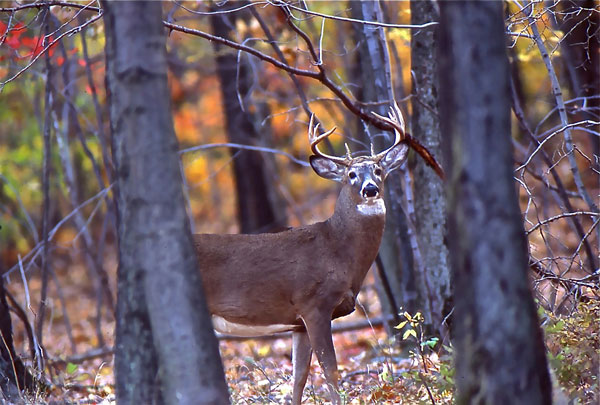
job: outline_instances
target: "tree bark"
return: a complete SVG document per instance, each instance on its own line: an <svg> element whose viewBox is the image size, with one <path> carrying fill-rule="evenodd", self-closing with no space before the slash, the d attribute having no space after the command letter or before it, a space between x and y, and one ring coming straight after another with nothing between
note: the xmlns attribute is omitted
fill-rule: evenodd
<svg viewBox="0 0 600 405"><path fill-rule="evenodd" d="M413 266L413 257L408 232L407 220L400 203L403 196L400 170L386 180L385 199L387 209L385 230L379 253L395 301L410 313L417 309L417 296ZM385 35L382 29L360 24L354 24L356 41L359 45L357 70L354 74L358 82L363 84L356 95L361 101L373 103L372 111L384 116L388 114L389 108L394 99L394 95L390 79L389 60ZM352 17L357 19L383 22L382 12L378 1L349 1ZM382 150L389 146L391 134L380 136L370 132L377 130L370 126L366 133L363 123L359 120L354 131L367 145L372 142L376 150ZM394 315L395 310L380 286L377 291L385 313Z"/></svg>
<svg viewBox="0 0 600 405"><path fill-rule="evenodd" d="M118 402L128 404L162 402L170 404L228 404L228 394L217 344L203 294L195 250L186 213L177 153L178 147L173 127L167 83L166 36L162 24L162 4L158 2L104 2L108 88L110 95L110 113L113 136L113 155L116 174L119 247L118 290L115 370ZM151 392L158 376L160 393Z"/></svg>
<svg viewBox="0 0 600 405"><path fill-rule="evenodd" d="M284 205L273 183L273 176L268 172L276 170L274 158L270 155L230 148L230 154L234 157L233 164L237 201L237 215L241 233L255 233L280 230L286 227L287 219ZM231 143L265 146L267 127L260 133L255 126L253 117L246 105L245 111L241 105L249 95L252 77L244 57L238 61L236 54L213 41L216 58L217 73L219 78L228 139ZM231 14L212 14L211 19L213 33L218 36L232 40L236 19L242 18L242 11ZM229 6L220 8L219 10L240 6L239 2Z"/></svg>
<svg viewBox="0 0 600 405"><path fill-rule="evenodd" d="M588 109L579 109L578 113L582 115L582 119L596 119L600 103L600 99L589 96L597 96L600 92L600 37L597 33L600 28L600 15L597 8L597 2L590 0L571 0L560 2L558 6L564 15L560 24L561 29L565 35L564 39L561 43L562 58L566 68L569 86L573 92L573 96L580 97L590 97L585 103ZM594 153L600 154L600 138L595 134L590 134L590 139Z"/></svg>
<svg viewBox="0 0 600 405"><path fill-rule="evenodd" d="M510 100L509 73L501 2L445 2L440 4L440 105L442 130L445 135L443 147L448 179L446 190L448 198L449 247L454 282L455 306L453 327L455 351L457 404L551 404L551 387L544 350L544 344L527 278L528 256L526 241L512 170L513 166L510 133Z"/></svg>
<svg viewBox="0 0 600 405"><path fill-rule="evenodd" d="M452 308L451 299L450 267L447 248L445 240L446 234L446 203L443 182L431 168L427 166L423 160L417 159L413 172L415 196L415 212L416 230L424 266L422 277L427 279L427 283L419 283L421 299L429 301L419 306L430 309L426 320L442 337L446 329L442 322ZM439 125L437 69L435 27L425 29L413 30L411 38L411 68L413 80L412 125L411 124L412 135L416 138L436 156L441 157L441 135ZM411 24L421 24L440 19L433 0L411 1Z"/></svg>

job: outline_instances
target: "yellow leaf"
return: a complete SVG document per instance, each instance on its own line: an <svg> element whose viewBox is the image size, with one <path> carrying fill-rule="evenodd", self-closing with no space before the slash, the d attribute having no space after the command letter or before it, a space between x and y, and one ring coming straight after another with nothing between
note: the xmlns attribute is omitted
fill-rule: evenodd
<svg viewBox="0 0 600 405"><path fill-rule="evenodd" d="M262 357L266 357L269 354L270 350L270 346L266 345L259 347L257 354Z"/></svg>
<svg viewBox="0 0 600 405"><path fill-rule="evenodd" d="M402 339L405 340L410 336L413 336L415 338L417 337L416 332L414 329L408 329L403 335Z"/></svg>
<svg viewBox="0 0 600 405"><path fill-rule="evenodd" d="M393 328L397 329L401 329L406 325L408 321L403 321L398 324L398 325Z"/></svg>

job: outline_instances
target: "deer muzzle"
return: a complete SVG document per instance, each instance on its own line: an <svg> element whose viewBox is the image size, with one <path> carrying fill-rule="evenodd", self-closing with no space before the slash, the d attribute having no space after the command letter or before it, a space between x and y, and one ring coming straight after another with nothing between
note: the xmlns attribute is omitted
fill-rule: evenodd
<svg viewBox="0 0 600 405"><path fill-rule="evenodd" d="M379 187L375 184L372 182L367 182L363 187L361 192L363 197L366 198L375 198L379 196Z"/></svg>

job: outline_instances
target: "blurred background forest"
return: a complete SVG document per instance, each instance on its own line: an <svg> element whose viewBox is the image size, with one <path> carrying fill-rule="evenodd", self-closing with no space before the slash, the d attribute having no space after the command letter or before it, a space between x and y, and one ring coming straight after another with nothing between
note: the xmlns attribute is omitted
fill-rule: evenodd
<svg viewBox="0 0 600 405"><path fill-rule="evenodd" d="M385 114L393 96L406 115L408 131L431 150L443 167L438 138L430 139L415 116L417 107L437 121L436 72L422 77L427 68L415 69L415 41L435 30L436 6L415 21L417 7L409 2L328 2L290 3L295 30L275 2L164 2L172 113L180 150L182 178L193 232L202 233L269 232L325 219L332 213L338 188L316 176L308 166L307 124L312 111L326 128L339 127L329 147L341 154L346 141L355 152L387 142L383 131L369 125L343 99L360 108ZM95 403L113 398L112 348L114 341L117 255L110 126L105 81L105 42L101 10L97 2L56 2L49 8L42 2L0 1L0 268L10 307L16 352L26 363L54 383L50 398L68 398ZM598 201L600 165L599 7L596 1L542 1L526 14L520 1L505 2L506 51L511 63L513 104L512 131L515 164L514 177L529 245L531 286L539 306L550 363L563 396L586 404L598 401L599 332ZM443 199L435 172L414 152L391 188L398 216L377 272L374 268L361 291L359 312L336 322L343 331L334 335L344 389L352 403L397 401L451 403L453 396L452 345L446 327L452 313L451 286L447 260L429 264L427 215L428 200L435 206ZM234 402L281 403L291 392L290 339L240 341L222 337L220 347ZM308 390L313 402L323 401L320 373L312 373ZM438 298L425 297L419 285L433 286ZM418 63L435 63L435 52L430 48ZM261 55L285 62L299 72L287 71ZM237 49L221 41L211 41L210 34L232 41ZM439 244L443 246L444 230L438 223ZM300 73L322 71L321 78ZM315 49L321 65L312 63Z"/></svg>

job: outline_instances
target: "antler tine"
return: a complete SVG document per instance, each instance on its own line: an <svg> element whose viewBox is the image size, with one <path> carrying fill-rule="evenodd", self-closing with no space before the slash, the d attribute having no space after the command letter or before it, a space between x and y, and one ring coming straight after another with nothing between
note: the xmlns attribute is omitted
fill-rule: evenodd
<svg viewBox="0 0 600 405"><path fill-rule="evenodd" d="M330 130L322 134L317 135L319 124L314 125L314 114L311 114L308 131L310 147L313 154L339 163L347 164L348 159L334 156L326 154L322 152L318 149L318 144L333 133L338 127L334 127Z"/></svg>
<svg viewBox="0 0 600 405"><path fill-rule="evenodd" d="M402 113L399 107L395 101L394 102L393 106L390 107L390 111L388 113L389 118L380 115L374 112L372 114L383 121L384 121L391 125L394 129L395 138L393 144L388 148L376 155L378 157L383 157L386 153L397 145L404 140L405 136L405 125Z"/></svg>

